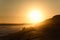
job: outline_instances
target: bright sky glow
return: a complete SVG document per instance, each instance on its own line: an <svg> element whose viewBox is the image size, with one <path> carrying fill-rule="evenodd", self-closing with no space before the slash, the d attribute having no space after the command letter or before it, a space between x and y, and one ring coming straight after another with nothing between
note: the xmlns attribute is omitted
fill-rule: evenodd
<svg viewBox="0 0 60 40"><path fill-rule="evenodd" d="M42 12L38 10L32 10L31 12L30 10L28 17L29 15L29 19L31 23L35 23L42 22L44 20L43 17Z"/></svg>

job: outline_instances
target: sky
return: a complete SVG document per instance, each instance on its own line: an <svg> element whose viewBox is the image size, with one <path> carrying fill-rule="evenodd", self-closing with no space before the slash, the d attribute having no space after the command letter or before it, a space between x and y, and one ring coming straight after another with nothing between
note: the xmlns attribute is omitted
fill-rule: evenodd
<svg viewBox="0 0 60 40"><path fill-rule="evenodd" d="M43 12L44 18L48 19L49 18L55 15L60 14L60 0L0 0L0 23L29 23L29 21L27 17L27 15L29 12L29 10L31 10L35 8L37 8Z"/></svg>

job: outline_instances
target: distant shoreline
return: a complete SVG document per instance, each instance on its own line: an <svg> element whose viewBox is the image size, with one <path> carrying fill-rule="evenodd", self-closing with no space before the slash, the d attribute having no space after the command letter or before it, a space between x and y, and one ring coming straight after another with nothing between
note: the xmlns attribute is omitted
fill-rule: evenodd
<svg viewBox="0 0 60 40"><path fill-rule="evenodd" d="M19 24L9 23L0 23L0 26L23 26L30 25L32 24L23 23Z"/></svg>

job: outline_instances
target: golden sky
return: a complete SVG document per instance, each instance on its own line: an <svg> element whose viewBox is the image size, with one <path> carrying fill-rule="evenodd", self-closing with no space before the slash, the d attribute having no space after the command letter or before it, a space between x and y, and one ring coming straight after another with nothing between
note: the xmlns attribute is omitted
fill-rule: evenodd
<svg viewBox="0 0 60 40"><path fill-rule="evenodd" d="M51 17L57 14L60 14L60 0L0 0L0 23L30 23L26 21L29 21L27 17L28 11L32 9L36 8L42 11L44 16L45 19L46 17L46 19Z"/></svg>

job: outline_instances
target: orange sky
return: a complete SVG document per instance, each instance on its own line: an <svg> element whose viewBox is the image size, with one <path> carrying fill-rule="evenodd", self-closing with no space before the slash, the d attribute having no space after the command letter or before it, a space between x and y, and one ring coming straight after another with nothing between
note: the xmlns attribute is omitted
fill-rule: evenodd
<svg viewBox="0 0 60 40"><path fill-rule="evenodd" d="M44 18L47 18L45 19L52 17L53 15L60 14L60 0L42 0L44 1L41 0L37 1L39 0L31 1L26 1L22 0L24 1L18 0L20 1L15 0L17 1L11 0L13 1L8 0L10 1L6 1L2 0L4 1L0 1L0 23L29 23L29 21L27 17L28 11L34 8L36 8L42 11L44 16Z"/></svg>

